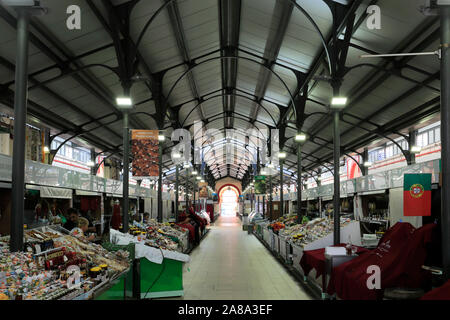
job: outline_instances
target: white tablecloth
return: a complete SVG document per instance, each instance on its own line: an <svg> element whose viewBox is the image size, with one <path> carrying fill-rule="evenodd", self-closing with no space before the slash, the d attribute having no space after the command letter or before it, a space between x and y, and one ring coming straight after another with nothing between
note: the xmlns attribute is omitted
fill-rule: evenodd
<svg viewBox="0 0 450 320"><path fill-rule="evenodd" d="M145 245L145 243L137 240L137 238L129 234L125 234L120 232L116 230L110 229L110 240L113 244L122 245L127 245L130 243L135 243L135 258L139 259L144 257L151 262L159 264L162 264L164 258L184 262L190 262L190 256L176 251L162 250Z"/></svg>

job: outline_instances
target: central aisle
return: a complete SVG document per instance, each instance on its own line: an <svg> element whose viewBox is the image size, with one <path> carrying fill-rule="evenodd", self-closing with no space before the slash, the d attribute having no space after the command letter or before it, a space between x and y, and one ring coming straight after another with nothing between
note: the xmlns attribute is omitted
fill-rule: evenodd
<svg viewBox="0 0 450 320"><path fill-rule="evenodd" d="M220 217L198 248L195 249L191 255L191 262L185 265L183 276L184 280L185 299L195 300L200 299L209 300L257 299L296 300L300 299L305 300L310 298L296 281L259 241L256 237L243 231L239 217Z"/></svg>

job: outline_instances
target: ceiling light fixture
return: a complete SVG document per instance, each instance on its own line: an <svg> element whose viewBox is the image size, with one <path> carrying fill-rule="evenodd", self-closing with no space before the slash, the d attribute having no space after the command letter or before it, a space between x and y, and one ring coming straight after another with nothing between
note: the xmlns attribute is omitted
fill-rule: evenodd
<svg viewBox="0 0 450 320"><path fill-rule="evenodd" d="M300 142L304 142L306 139L306 135L303 133L298 133L295 137L295 141Z"/></svg>
<svg viewBox="0 0 450 320"><path fill-rule="evenodd" d="M116 103L119 108L124 109L131 109L133 105L133 102L131 98L129 97L117 97L116 99Z"/></svg>
<svg viewBox="0 0 450 320"><path fill-rule="evenodd" d="M411 153L416 154L420 153L421 151L421 147L416 145L414 146L412 146L410 150Z"/></svg>
<svg viewBox="0 0 450 320"><path fill-rule="evenodd" d="M331 106L338 109L342 108L342 107L346 106L347 102L347 98L345 97L333 97L331 102Z"/></svg>
<svg viewBox="0 0 450 320"><path fill-rule="evenodd" d="M172 155L172 156L174 159L178 159L181 158L181 153L177 152L174 152Z"/></svg>
<svg viewBox="0 0 450 320"><path fill-rule="evenodd" d="M286 152L279 152L278 154L278 158L283 159L285 159L287 155Z"/></svg>

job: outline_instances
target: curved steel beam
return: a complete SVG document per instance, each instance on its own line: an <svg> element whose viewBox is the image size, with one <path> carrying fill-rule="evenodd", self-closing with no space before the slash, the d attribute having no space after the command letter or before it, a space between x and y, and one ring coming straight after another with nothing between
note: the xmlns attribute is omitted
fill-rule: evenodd
<svg viewBox="0 0 450 320"><path fill-rule="evenodd" d="M317 33L319 34L322 44L326 53L330 75L334 75L332 65L332 61L329 48L324 36L317 24L308 12L300 5L294 0L285 0L288 1L296 8L302 13L303 13L312 25ZM154 14L150 18L146 23L139 36L135 46L135 50L137 51L142 40L150 25L161 12L170 4L171 4L177 0L166 0L166 2L160 6Z"/></svg>
<svg viewBox="0 0 450 320"><path fill-rule="evenodd" d="M113 123L118 121L119 120L114 120L96 127L82 132L81 133L77 133L73 135L65 140L54 150L50 150L50 152L54 154L53 158L51 159L50 164L50 166L53 162L54 157L56 156L58 152L66 143L75 138L96 130L102 128L107 125L109 125ZM53 138L54 140L55 136L53 136Z"/></svg>
<svg viewBox="0 0 450 320"><path fill-rule="evenodd" d="M228 94L226 93L222 93L224 94L220 94L209 97L199 102L187 115L181 125L181 127L184 127L184 125L187 120L194 110L201 106L203 103L208 101L214 99L222 97L233 96L240 97L251 101L255 103L266 111L266 113L270 116L272 120L276 127L276 122L273 117L263 105L257 101L254 100L249 97L235 93Z"/></svg>
<svg viewBox="0 0 450 320"><path fill-rule="evenodd" d="M62 74L56 77L46 80L35 85L30 87L29 90L32 90L48 84L55 81L60 80L65 78L83 71L90 68L96 67L100 67L105 68L111 71L117 75L120 79L119 73L118 75L116 68L112 67L102 64L89 64L66 73L62 73Z"/></svg>
<svg viewBox="0 0 450 320"><path fill-rule="evenodd" d="M197 64L195 64L187 69L187 70L180 75L171 87L165 100L163 111L167 109L168 103L170 97L176 87L182 79L196 68L204 64L212 62L217 60L232 59L238 60L241 59L247 61L252 62L262 67L268 71L273 75L281 82L283 86L287 91L289 95L295 114L297 109L295 104L295 100L289 88L286 83L277 72L273 71L272 69L265 65L255 60L246 57L236 56L221 56L219 57L215 57L204 60Z"/></svg>
<svg viewBox="0 0 450 320"><path fill-rule="evenodd" d="M364 171L359 162L360 161L357 161L354 157L347 153L345 153L343 154L349 157L357 164L361 171L361 172L365 172Z"/></svg>

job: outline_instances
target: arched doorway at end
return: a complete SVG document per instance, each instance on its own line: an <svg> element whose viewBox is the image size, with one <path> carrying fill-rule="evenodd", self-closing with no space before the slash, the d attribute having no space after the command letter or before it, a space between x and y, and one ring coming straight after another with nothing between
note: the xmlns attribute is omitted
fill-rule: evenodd
<svg viewBox="0 0 450 320"><path fill-rule="evenodd" d="M224 186L219 190L218 197L219 195L220 214L223 216L235 216L239 209L239 196L240 194L239 189L232 185L227 185L229 186Z"/></svg>

